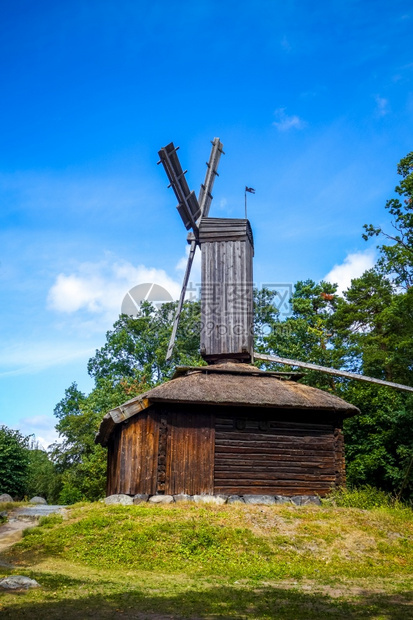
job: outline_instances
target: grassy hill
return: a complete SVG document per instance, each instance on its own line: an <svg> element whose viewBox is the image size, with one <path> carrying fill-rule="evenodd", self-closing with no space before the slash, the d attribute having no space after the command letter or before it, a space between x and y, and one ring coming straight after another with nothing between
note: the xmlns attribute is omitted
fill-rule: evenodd
<svg viewBox="0 0 413 620"><path fill-rule="evenodd" d="M0 568L0 575L12 572L34 577L43 587L17 596L13 594L0 594L0 614L5 618L146 618L197 618L202 619L225 618L319 618L325 613L334 618L408 619L413 617L413 510L401 507L387 507L368 509L281 505L276 506L175 504L171 505L108 506L97 503L73 506L65 520L57 516L45 517L40 526L26 531L24 538L2 558L15 566L14 570Z"/></svg>

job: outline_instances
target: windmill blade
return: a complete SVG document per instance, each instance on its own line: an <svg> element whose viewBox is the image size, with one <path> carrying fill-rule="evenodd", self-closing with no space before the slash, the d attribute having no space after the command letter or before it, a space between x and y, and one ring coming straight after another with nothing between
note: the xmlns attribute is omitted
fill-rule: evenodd
<svg viewBox="0 0 413 620"><path fill-rule="evenodd" d="M381 385L405 391L413 392L413 387L374 378L346 371L342 371L310 363L279 357L274 355L258 354L254 353L254 359L259 360L279 363L285 365L295 366L318 371L333 375Z"/></svg>
<svg viewBox="0 0 413 620"><path fill-rule="evenodd" d="M209 214L210 207L213 197L211 192L214 184L215 178L218 174L217 170L221 154L224 154L223 145L217 137L212 142L212 148L210 158L207 164L207 171L204 183L201 187L198 199L201 212L201 217L207 217Z"/></svg>
<svg viewBox="0 0 413 620"><path fill-rule="evenodd" d="M186 172L183 171L177 155L178 148L172 142L158 152L160 160L157 164L162 163L169 180L178 201L177 207L185 226L188 230L192 228L196 234L197 231L197 220L201 217L201 212L199 204L194 192L190 191L185 176Z"/></svg>
<svg viewBox="0 0 413 620"><path fill-rule="evenodd" d="M215 178L218 174L217 169L220 158L223 153L223 145L217 137L212 142L212 147L209 161L207 164L207 171L204 183L201 186L198 201L200 208L200 214L196 224L198 225L201 218L208 216L210 207L213 197L211 192L214 184ZM176 338L177 330L189 280L191 270L196 250L196 240L192 239L184 278L180 296L174 319L172 331L165 360L169 361L172 355ZM172 145L168 145L166 149Z"/></svg>

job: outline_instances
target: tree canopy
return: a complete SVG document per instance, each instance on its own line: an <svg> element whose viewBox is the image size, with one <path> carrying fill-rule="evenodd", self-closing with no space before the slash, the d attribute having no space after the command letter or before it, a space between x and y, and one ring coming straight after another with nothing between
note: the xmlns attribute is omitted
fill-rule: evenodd
<svg viewBox="0 0 413 620"><path fill-rule="evenodd" d="M407 289L413 285L413 151L401 159L397 167L398 174L402 177L402 181L396 186L395 191L400 198L393 198L387 201L385 207L393 218L392 223L392 231L386 231L381 227L370 224L364 226L365 230L363 237L366 241L369 237L384 237L386 241L377 247L380 251L380 256L377 267L383 273L390 276L395 284Z"/></svg>
<svg viewBox="0 0 413 620"><path fill-rule="evenodd" d="M29 438L24 436L17 430L10 429L5 426L0 426L0 494L5 493L18 498L23 496L26 489L28 474L29 459L28 454Z"/></svg>

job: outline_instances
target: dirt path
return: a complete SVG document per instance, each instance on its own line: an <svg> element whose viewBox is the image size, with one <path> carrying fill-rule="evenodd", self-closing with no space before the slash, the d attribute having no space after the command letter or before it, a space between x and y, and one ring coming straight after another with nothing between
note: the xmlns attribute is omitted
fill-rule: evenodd
<svg viewBox="0 0 413 620"><path fill-rule="evenodd" d="M36 526L40 517L43 516L58 512L62 512L63 507L57 506L40 505L38 506L30 506L22 508L18 508L9 514L8 521L7 523L0 526L0 553L20 540L22 536L22 531L27 528Z"/></svg>
<svg viewBox="0 0 413 620"><path fill-rule="evenodd" d="M13 519L5 524L0 526L0 554L8 548L17 542L22 538L22 531L31 525L35 525L17 519ZM13 568L11 564L0 559L0 567Z"/></svg>
<svg viewBox="0 0 413 620"><path fill-rule="evenodd" d="M5 524L0 527L0 553L10 546L16 542L22 537L22 533L23 529L27 528L28 524L21 521L16 520Z"/></svg>

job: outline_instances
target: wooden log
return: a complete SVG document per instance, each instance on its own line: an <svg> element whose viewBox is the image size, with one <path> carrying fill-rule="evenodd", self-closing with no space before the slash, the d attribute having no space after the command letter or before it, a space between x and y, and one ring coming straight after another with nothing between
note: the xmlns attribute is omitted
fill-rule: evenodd
<svg viewBox="0 0 413 620"><path fill-rule="evenodd" d="M328 481L335 482L336 478L335 472L327 473L316 472L312 473L304 470L300 471L285 470L269 471L257 471L259 470L249 471L244 470L237 472L229 472L215 471L215 480L225 480L229 478L229 473L238 476L239 480L250 480L256 483L259 479L262 483L263 480L269 481L278 481L288 480L292 481L296 480L305 481Z"/></svg>
<svg viewBox="0 0 413 620"><path fill-rule="evenodd" d="M271 428L283 430L300 431L311 431L312 429L327 432L331 432L333 428L333 423L321 423L314 421L294 421L290 420L286 421L276 420L269 418L269 421ZM218 418L216 420L216 430L229 431L236 428L235 423L238 419L244 419L248 428L257 428L259 423L260 419L244 418L241 416L226 419ZM264 415L263 411L254 414L255 416ZM276 415L272 413L267 415Z"/></svg>
<svg viewBox="0 0 413 620"><path fill-rule="evenodd" d="M303 448L298 448L293 446L289 447L286 443L283 447L265 446L266 447L258 446L233 446L229 445L219 446L215 446L215 450L216 458L221 455L227 455L228 458L236 458L240 455L255 455L259 456L272 455L290 455L293 457L306 456L310 457L320 455L320 458L323 453L331 455L331 446L327 449L319 448L315 448L311 445Z"/></svg>
<svg viewBox="0 0 413 620"><path fill-rule="evenodd" d="M230 484L226 486L216 485L214 491L216 494L235 495L280 495L284 496L305 495L317 495L322 497L328 494L331 489L331 485L320 485L284 486L277 485L271 486L260 485L262 486L241 485L236 482L238 481L232 481L232 485Z"/></svg>
<svg viewBox="0 0 413 620"><path fill-rule="evenodd" d="M321 448L330 449L334 446L333 438L322 438L294 437L288 436L284 437L280 436L276 436L271 442L270 437L257 439L249 440L244 434L244 439L231 440L230 438L225 439L217 438L216 443L217 446L231 446L257 447L264 448L270 446L279 447L292 446L296 448L301 448L311 446L311 449Z"/></svg>
<svg viewBox="0 0 413 620"><path fill-rule="evenodd" d="M239 471L240 472L253 469L254 472L265 471L304 471L327 469L331 471L335 471L336 460L332 457L331 459L321 460L317 462L311 461L300 461L298 464L296 460L284 460L272 461L267 460L243 461L235 461L229 462L216 459L215 464L215 472L219 471L222 472Z"/></svg>

